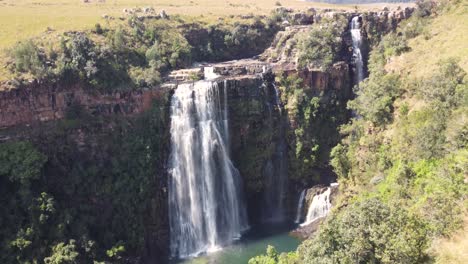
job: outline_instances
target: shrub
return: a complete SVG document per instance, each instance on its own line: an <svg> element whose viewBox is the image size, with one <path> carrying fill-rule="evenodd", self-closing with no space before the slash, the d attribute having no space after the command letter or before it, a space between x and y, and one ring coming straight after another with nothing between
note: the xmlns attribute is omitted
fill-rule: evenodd
<svg viewBox="0 0 468 264"><path fill-rule="evenodd" d="M423 80L421 85L419 87L419 95L420 93L425 101L429 102L439 102L445 107L450 108L467 102L468 86L467 82L465 81L466 73L458 64L458 60L454 58L449 59L438 63L439 68L439 72L430 78Z"/></svg>
<svg viewBox="0 0 468 264"><path fill-rule="evenodd" d="M248 262L248 264L299 264L299 261L296 253L294 252L278 254L278 253L274 246L268 245L266 252L266 255L262 255L251 258Z"/></svg>
<svg viewBox="0 0 468 264"><path fill-rule="evenodd" d="M60 243L54 246L52 250L52 254L51 256L44 259L45 264L75 264L79 263L77 257L78 259L79 254L76 250L75 240L70 240L68 244L62 243Z"/></svg>
<svg viewBox="0 0 468 264"><path fill-rule="evenodd" d="M100 24L98 23L95 24L94 32L99 35L103 34L103 30Z"/></svg>
<svg viewBox="0 0 468 264"><path fill-rule="evenodd" d="M357 93L357 98L348 103L348 107L367 120L377 125L383 125L388 123L392 120L393 106L394 101L400 92L399 88L400 84L399 78L395 75L374 75L362 82Z"/></svg>
<svg viewBox="0 0 468 264"><path fill-rule="evenodd" d="M326 224L322 225L318 235L302 244L299 249L299 257L302 263L414 263L420 263L424 258L428 242L425 225L419 220L398 206L390 207L374 197L354 204L347 208L340 214L331 218Z"/></svg>
<svg viewBox="0 0 468 264"><path fill-rule="evenodd" d="M26 40L28 41L18 43L11 51L11 54L14 60L15 66L15 71L20 72L30 73L37 77L41 77L45 74L47 70L45 65L44 56L36 45L32 40Z"/></svg>
<svg viewBox="0 0 468 264"><path fill-rule="evenodd" d="M14 142L12 143L8 143L0 144L0 176L8 177L9 180L13 182L18 182L24 185L28 185L31 181L39 178L42 167L48 158L39 152L28 142Z"/></svg>

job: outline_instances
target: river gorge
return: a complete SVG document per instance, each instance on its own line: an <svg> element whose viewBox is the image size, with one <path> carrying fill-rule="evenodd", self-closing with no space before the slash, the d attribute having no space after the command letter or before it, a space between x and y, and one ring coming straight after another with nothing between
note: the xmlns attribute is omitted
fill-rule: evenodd
<svg viewBox="0 0 468 264"><path fill-rule="evenodd" d="M309 237L332 208L339 188L329 162L331 148L339 142L339 127L348 122L352 115L345 105L355 96L352 88L368 76L366 62L371 45L378 37L374 31L389 32L412 13L411 8L399 10L361 13L327 10L315 11L309 20L297 25L286 25L278 32L264 52L253 57L221 62L199 62L188 68L170 71L159 86L137 90L105 92L90 92L79 82L68 84L36 80L19 88L0 92L0 142L28 140L49 157L44 171L49 175L78 175L85 172L102 181L118 183L116 190L101 189L95 186L85 189L86 179L70 183L60 180L51 180L53 192L71 196L77 190L87 194L87 199L75 202L96 218L101 226L111 225L113 230L133 229L138 235L132 236L119 231L112 235L137 240L141 248L130 248L148 263L246 263L251 258L264 252L267 245L274 245L279 252L288 252L296 249L302 239ZM339 40L333 62L329 66L313 65L303 68L299 67L300 59L299 43L313 25L333 21L339 17L344 22L336 36ZM135 226L122 226L126 219L113 219L113 208L118 211L120 203L128 203L135 208L142 204ZM126 192L130 187L138 196L112 198ZM120 182L116 174L132 178L132 184ZM125 158L132 153L139 158ZM105 235L106 241L114 238Z"/></svg>

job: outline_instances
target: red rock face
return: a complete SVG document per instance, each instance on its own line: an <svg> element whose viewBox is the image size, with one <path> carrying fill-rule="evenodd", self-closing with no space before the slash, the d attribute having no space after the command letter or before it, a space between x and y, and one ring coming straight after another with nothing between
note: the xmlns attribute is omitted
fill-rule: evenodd
<svg viewBox="0 0 468 264"><path fill-rule="evenodd" d="M81 85L76 85L69 87L56 87L53 85L46 85L32 84L28 86L9 91L0 92L0 128L4 128L19 125L26 125L45 121L58 120L64 118L69 107L78 105L82 107L90 113L96 115L108 115L112 114L129 115L140 113L150 108L153 99L162 98L167 91L160 89L152 89L136 91L122 92L116 92L108 94L96 93L85 90Z"/></svg>

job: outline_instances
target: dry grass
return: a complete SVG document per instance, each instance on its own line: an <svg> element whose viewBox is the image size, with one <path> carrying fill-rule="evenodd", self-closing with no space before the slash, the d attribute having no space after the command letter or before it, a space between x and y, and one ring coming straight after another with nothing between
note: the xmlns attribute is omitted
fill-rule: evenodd
<svg viewBox="0 0 468 264"><path fill-rule="evenodd" d="M441 264L464 264L468 263L468 216L466 216L464 220L464 228L454 235L449 239L440 239L434 242L432 249L435 255L436 263Z"/></svg>

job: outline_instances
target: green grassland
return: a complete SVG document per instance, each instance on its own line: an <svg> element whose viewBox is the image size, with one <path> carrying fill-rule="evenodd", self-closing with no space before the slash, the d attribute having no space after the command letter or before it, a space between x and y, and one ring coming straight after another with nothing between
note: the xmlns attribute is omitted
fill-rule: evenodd
<svg viewBox="0 0 468 264"><path fill-rule="evenodd" d="M353 9L355 6L347 5L340 6L323 3L315 3L293 0L284 0L280 1L268 0L251 1L247 0L231 0L227 1L209 0L157 0L106 0L102 3L98 0L90 0L90 3L85 3L81 0L0 0L0 48L7 47L22 39L36 35L50 28L54 30L78 30L92 26L97 22L101 22L104 14L118 18L123 15L123 8L143 7L151 6L158 10L164 9L170 14L178 14L194 16L221 17L228 15L246 14L250 13L257 14L266 14L276 7L278 1L283 6L298 9L304 9L312 7L323 8L332 8ZM363 5L362 8L377 8L378 4L372 5Z"/></svg>
<svg viewBox="0 0 468 264"><path fill-rule="evenodd" d="M123 16L123 9L127 8L151 6L158 10L164 9L170 14L175 14L213 16L224 16L233 14L262 13L266 13L275 6L275 1L269 1L263 0L259 1L237 0L227 1L205 0L180 0L176 1L166 0L153 1L147 0L108 0L103 3L96 1L89 3L84 3L79 0L4 0L0 2L0 47L7 47L13 44L17 41L40 33L46 31L48 27L55 30L80 30L92 26L98 22L103 22L102 16L106 14L110 16L118 17ZM284 4L296 8L304 8L310 6L331 6L326 4L313 4L297 1L284 1Z"/></svg>
<svg viewBox="0 0 468 264"><path fill-rule="evenodd" d="M431 25L427 28L423 34L409 41L410 51L392 59L386 66L388 70L410 75L414 77L421 77L429 75L437 69L437 63L441 60L452 58L458 58L460 66L466 71L468 71L468 4L465 0L465 3L451 10L443 16L438 16L431 21Z"/></svg>

